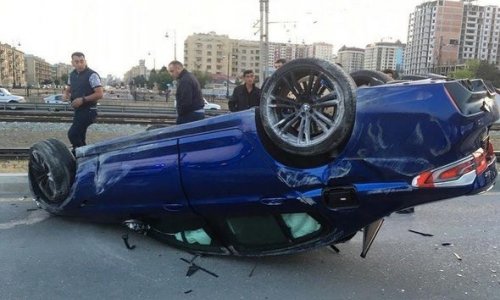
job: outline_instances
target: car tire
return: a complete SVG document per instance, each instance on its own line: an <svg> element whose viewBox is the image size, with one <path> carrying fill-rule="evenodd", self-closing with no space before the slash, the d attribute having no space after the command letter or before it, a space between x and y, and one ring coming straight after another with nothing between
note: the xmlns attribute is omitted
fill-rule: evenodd
<svg viewBox="0 0 500 300"><path fill-rule="evenodd" d="M319 156L338 153L351 135L355 119L356 101L355 84L351 77L340 67L323 60L311 58L294 60L286 64L276 71L266 82L262 90L259 113L263 128L266 135L277 147L292 155L307 156Z"/></svg>
<svg viewBox="0 0 500 300"><path fill-rule="evenodd" d="M18 104L18 102L16 101L11 101L7 102L11 105L14 104ZM18 108L15 106L9 106L9 109L11 110L15 110Z"/></svg>
<svg viewBox="0 0 500 300"><path fill-rule="evenodd" d="M356 84L357 87L364 86L375 86L384 84L392 80L389 76L382 72L373 70L359 70L351 73L350 74Z"/></svg>
<svg viewBox="0 0 500 300"><path fill-rule="evenodd" d="M64 143L55 139L48 139L35 144L30 148L28 168L28 177L31 190L40 204L49 212L56 213L69 194L75 177L76 167L75 158Z"/></svg>

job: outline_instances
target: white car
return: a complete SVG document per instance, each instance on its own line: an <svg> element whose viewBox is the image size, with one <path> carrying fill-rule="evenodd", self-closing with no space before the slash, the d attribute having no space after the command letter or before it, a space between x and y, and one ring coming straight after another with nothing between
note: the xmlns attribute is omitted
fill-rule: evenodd
<svg viewBox="0 0 500 300"><path fill-rule="evenodd" d="M208 102L205 98L203 98L204 102L204 109L207 110L220 110L221 108L221 106L217 104ZM174 108L176 105L176 100L174 100Z"/></svg>
<svg viewBox="0 0 500 300"><path fill-rule="evenodd" d="M207 110L220 110L221 108L221 106L217 104L208 102L205 98L204 101L204 109Z"/></svg>
<svg viewBox="0 0 500 300"><path fill-rule="evenodd" d="M49 111L52 110L57 111L61 110L65 110L69 108L69 102L64 100L63 98L63 94L54 94L43 98L44 103L49 104L51 105L48 109Z"/></svg>
<svg viewBox="0 0 500 300"><path fill-rule="evenodd" d="M63 99L63 94L54 94L56 95L51 95L43 98L43 101L48 104L68 104L68 102Z"/></svg>
<svg viewBox="0 0 500 300"><path fill-rule="evenodd" d="M0 88L0 103L7 103L11 104L20 103L24 103L26 102L24 97L15 95L12 95L8 90L4 88ZM16 109L16 107L11 105L8 107L11 109Z"/></svg>

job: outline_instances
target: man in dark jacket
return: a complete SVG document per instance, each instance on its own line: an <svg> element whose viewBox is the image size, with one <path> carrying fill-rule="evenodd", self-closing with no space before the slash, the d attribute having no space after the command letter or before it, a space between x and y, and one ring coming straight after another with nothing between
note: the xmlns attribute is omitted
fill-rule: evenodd
<svg viewBox="0 0 500 300"><path fill-rule="evenodd" d="M248 109L255 106L259 106L260 103L261 91L260 89L256 87L254 82L255 78L254 72L251 70L246 70L243 74L244 83L241 85L234 88L233 94L231 98L228 103L230 111L234 112Z"/></svg>
<svg viewBox="0 0 500 300"><path fill-rule="evenodd" d="M86 146L86 134L87 128L97 119L97 101L102 98L104 93L100 78L98 74L87 66L86 60L84 54L80 52L74 52L71 56L74 69L69 75L67 86L64 92L64 99L71 100L71 105L74 109L74 113L73 122L68 132L68 137L73 147L73 154L77 147Z"/></svg>
<svg viewBox="0 0 500 300"><path fill-rule="evenodd" d="M205 115L204 108L204 102L201 91L200 84L194 76L184 68L181 62L174 60L168 64L168 70L172 77L177 80L176 100L177 120L177 124L181 124L204 119Z"/></svg>

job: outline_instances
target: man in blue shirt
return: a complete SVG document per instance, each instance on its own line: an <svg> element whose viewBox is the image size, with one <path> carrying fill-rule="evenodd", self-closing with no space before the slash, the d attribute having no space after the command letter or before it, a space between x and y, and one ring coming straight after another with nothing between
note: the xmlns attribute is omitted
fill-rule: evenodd
<svg viewBox="0 0 500 300"><path fill-rule="evenodd" d="M87 128L97 119L97 101L103 97L103 89L98 73L88 68L84 54L80 52L74 52L71 56L74 69L70 74L63 98L71 100L71 105L74 109L73 123L68 132L68 137L73 147L73 154L77 147L86 146L86 134Z"/></svg>

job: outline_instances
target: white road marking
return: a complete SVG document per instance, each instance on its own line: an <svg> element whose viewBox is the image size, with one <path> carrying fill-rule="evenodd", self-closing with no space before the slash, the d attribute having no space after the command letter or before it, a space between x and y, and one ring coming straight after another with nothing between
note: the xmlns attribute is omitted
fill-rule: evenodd
<svg viewBox="0 0 500 300"><path fill-rule="evenodd" d="M43 210L38 209L30 213L26 218L22 219L14 220L4 223L0 223L0 230L9 229L19 225L32 225L38 223L47 219L51 216L49 213Z"/></svg>

